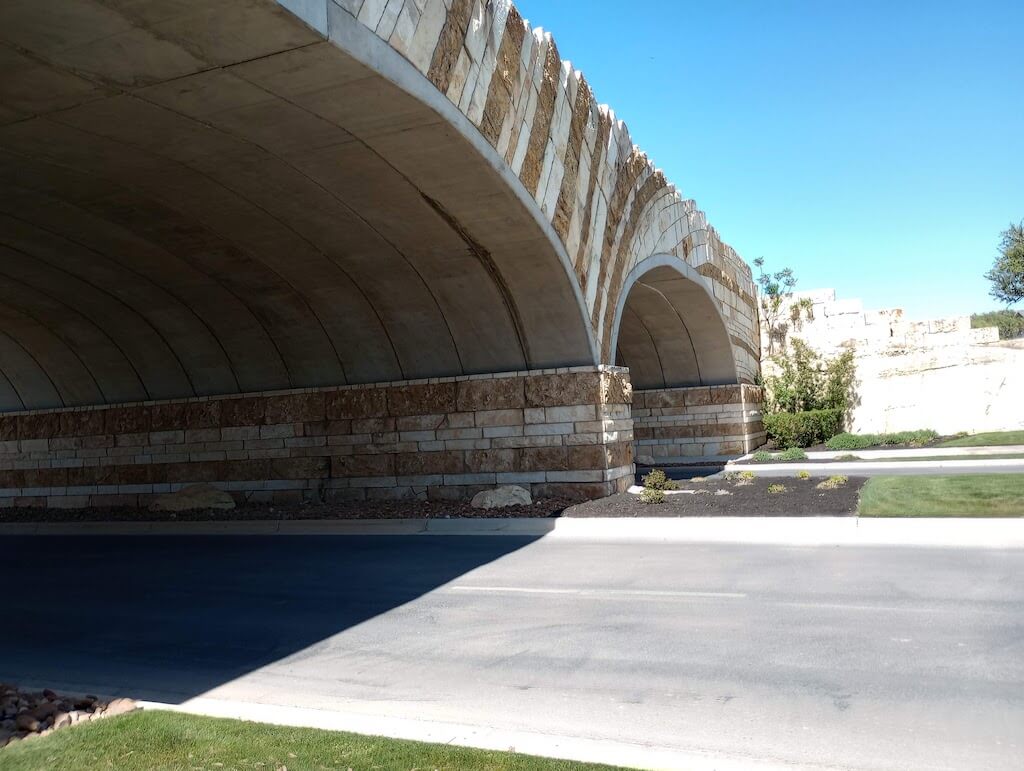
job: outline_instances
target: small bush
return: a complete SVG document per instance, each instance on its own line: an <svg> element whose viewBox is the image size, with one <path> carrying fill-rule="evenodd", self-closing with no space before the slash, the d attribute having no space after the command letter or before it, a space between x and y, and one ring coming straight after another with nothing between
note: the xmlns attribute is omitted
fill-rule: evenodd
<svg viewBox="0 0 1024 771"><path fill-rule="evenodd" d="M641 503L646 505L661 504L665 502L665 492L660 489L645 488L640 494L639 499Z"/></svg>
<svg viewBox="0 0 1024 771"><path fill-rule="evenodd" d="M853 454L841 454L843 455L836 456L835 460L840 461L857 461L862 460L860 456Z"/></svg>
<svg viewBox="0 0 1024 771"><path fill-rule="evenodd" d="M971 328L998 327L1000 339L1013 339L1024 335L1024 313L1017 312L1009 309L987 312L971 315Z"/></svg>
<svg viewBox="0 0 1024 771"><path fill-rule="evenodd" d="M822 409L795 413L782 412L763 416L763 421L768 436L777 446L788 447L807 447L824 442L834 436L841 430L843 413L838 409Z"/></svg>
<svg viewBox="0 0 1024 771"><path fill-rule="evenodd" d="M655 490L674 490L678 489L678 484L673 480L669 479L663 470L659 469L652 469L648 474L642 477L643 484L646 489Z"/></svg>
<svg viewBox="0 0 1024 771"><path fill-rule="evenodd" d="M736 481L739 477L739 472L732 471L730 472L726 472L722 474L723 481Z"/></svg>
<svg viewBox="0 0 1024 771"><path fill-rule="evenodd" d="M756 478L756 474L751 471L741 471L738 476L741 481L752 481Z"/></svg>
<svg viewBox="0 0 1024 771"><path fill-rule="evenodd" d="M878 434L864 434L842 433L832 437L826 443L826 447L831 450L857 450L875 446L906 445L912 447L920 446L939 437L936 431L928 429Z"/></svg>
<svg viewBox="0 0 1024 771"><path fill-rule="evenodd" d="M783 452L778 456L780 460L786 461L807 460L808 456L804 450L798 447L790 447Z"/></svg>
<svg viewBox="0 0 1024 771"><path fill-rule="evenodd" d="M845 432L832 437L826 441L825 446L830 450L852 450L863 449L870 446L874 443L874 435L861 435Z"/></svg>
<svg viewBox="0 0 1024 771"><path fill-rule="evenodd" d="M834 475L818 484L816 489L836 489L847 484L848 480L848 477L843 475Z"/></svg>
<svg viewBox="0 0 1024 771"><path fill-rule="evenodd" d="M773 483L768 486L767 490L769 494L780 494L786 492L786 488L784 484Z"/></svg>
<svg viewBox="0 0 1024 771"><path fill-rule="evenodd" d="M758 451L753 454L752 459L755 462L760 463L771 462L775 457L772 453L765 451Z"/></svg>
<svg viewBox="0 0 1024 771"><path fill-rule="evenodd" d="M878 435L879 443L883 445L907 445L911 447L920 446L939 437L936 431L928 429L926 430L906 431L889 434L884 434Z"/></svg>
<svg viewBox="0 0 1024 771"><path fill-rule="evenodd" d="M805 470L797 472L797 478L803 480L807 480L811 478L811 473Z"/></svg>

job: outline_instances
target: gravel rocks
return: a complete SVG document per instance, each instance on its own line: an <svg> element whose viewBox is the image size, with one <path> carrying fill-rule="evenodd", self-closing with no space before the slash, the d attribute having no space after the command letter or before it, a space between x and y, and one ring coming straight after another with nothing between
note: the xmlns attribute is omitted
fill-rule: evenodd
<svg viewBox="0 0 1024 771"><path fill-rule="evenodd" d="M38 692L20 690L14 685L0 683L0 748L12 743L48 734L55 730L79 723L132 711L137 708L135 701L128 698L116 698L109 702L103 702L96 697L88 695L79 697L61 696L48 688Z"/></svg>

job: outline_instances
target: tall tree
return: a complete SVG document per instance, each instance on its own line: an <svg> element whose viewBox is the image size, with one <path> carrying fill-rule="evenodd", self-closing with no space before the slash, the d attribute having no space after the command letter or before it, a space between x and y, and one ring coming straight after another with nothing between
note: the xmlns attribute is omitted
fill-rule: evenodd
<svg viewBox="0 0 1024 771"><path fill-rule="evenodd" d="M1007 230L1002 232L998 255L992 269L984 275L992 284L990 291L991 296L1009 306L1021 301L1024 297L1024 221L1018 224L1011 224Z"/></svg>
<svg viewBox="0 0 1024 771"><path fill-rule="evenodd" d="M767 328L769 355L774 355L776 341L784 348L789 325L784 322L787 316L786 302L791 301L797 280L791 268L786 268L773 273L764 271L764 257L759 257L752 262L760 270L756 282L760 288L760 309L762 319ZM813 319L813 305L808 297L789 304L788 317L794 327L799 328L805 315L808 321Z"/></svg>

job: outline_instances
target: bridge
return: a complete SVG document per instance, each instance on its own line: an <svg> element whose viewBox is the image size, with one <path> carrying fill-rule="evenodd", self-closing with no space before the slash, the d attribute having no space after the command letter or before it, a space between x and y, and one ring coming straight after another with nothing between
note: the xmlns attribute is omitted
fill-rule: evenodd
<svg viewBox="0 0 1024 771"><path fill-rule="evenodd" d="M491 0L180 0L10 0L0 11L0 506L144 505L150 496L193 482L210 482L248 501L402 498L455 499L501 483L522 484L538 495L598 496L625 489L637 459L646 463L741 453L760 442L759 335L751 270L642 152L544 31L530 27L510 3Z"/></svg>

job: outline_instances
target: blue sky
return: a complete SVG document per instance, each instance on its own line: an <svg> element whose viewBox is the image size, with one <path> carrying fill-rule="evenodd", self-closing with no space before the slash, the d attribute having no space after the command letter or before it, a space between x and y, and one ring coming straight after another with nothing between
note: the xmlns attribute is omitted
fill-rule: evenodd
<svg viewBox="0 0 1024 771"><path fill-rule="evenodd" d="M999 232L1024 214L1024 2L928 2L913 0L860 3L649 0L515 0L523 16L554 34L562 57L584 72L600 102L609 104L627 124L634 140L687 196L694 198L723 237L749 261L762 255L770 267L793 267L802 289L832 286L844 297L861 297L870 308L902 307L918 319L996 308L982 275L995 257Z"/></svg>

